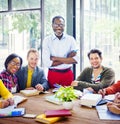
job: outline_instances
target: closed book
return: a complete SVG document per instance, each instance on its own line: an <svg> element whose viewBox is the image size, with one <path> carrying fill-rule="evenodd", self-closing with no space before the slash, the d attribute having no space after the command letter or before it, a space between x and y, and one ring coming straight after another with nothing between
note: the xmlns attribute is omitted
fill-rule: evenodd
<svg viewBox="0 0 120 124"><path fill-rule="evenodd" d="M61 104L63 103L59 100L59 99L54 96L56 95L52 95L48 96L45 96L45 100L47 100L49 102L60 105Z"/></svg>
<svg viewBox="0 0 120 124"><path fill-rule="evenodd" d="M96 94L86 93L88 94L84 94L80 99L80 104L83 105L90 107L96 106L100 101L102 99L102 95L100 94Z"/></svg>
<svg viewBox="0 0 120 124"><path fill-rule="evenodd" d="M70 110L64 109L61 109L57 110L46 110L45 113L46 117L58 117L67 116L71 116L72 114Z"/></svg>
<svg viewBox="0 0 120 124"><path fill-rule="evenodd" d="M39 95L40 91L39 91L35 89L31 90L21 90L20 93L26 96L30 96Z"/></svg>
<svg viewBox="0 0 120 124"><path fill-rule="evenodd" d="M35 120L39 122L41 122L45 124L51 124L56 122L64 118L62 117L53 117L47 118L45 114L41 114L37 116Z"/></svg>

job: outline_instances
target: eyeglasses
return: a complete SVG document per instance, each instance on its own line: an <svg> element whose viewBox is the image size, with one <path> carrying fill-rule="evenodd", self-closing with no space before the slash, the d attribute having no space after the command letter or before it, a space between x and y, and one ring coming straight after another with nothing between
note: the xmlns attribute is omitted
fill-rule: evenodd
<svg viewBox="0 0 120 124"><path fill-rule="evenodd" d="M9 63L13 66L21 67L20 66L22 65L19 63L17 63L13 61L12 61Z"/></svg>
<svg viewBox="0 0 120 124"><path fill-rule="evenodd" d="M53 24L54 27L64 27L66 25L62 24Z"/></svg>

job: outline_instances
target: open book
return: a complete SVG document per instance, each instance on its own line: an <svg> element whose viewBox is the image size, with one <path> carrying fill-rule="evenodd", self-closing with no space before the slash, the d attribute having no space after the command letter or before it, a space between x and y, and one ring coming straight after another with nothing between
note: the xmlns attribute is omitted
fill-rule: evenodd
<svg viewBox="0 0 120 124"><path fill-rule="evenodd" d="M45 100L47 100L49 102L60 105L61 104L63 103L59 100L59 99L54 96L56 95L48 95L50 96L45 96Z"/></svg>
<svg viewBox="0 0 120 124"><path fill-rule="evenodd" d="M14 95L13 97L15 106L16 106L21 103L27 100L27 98L22 96Z"/></svg>
<svg viewBox="0 0 120 124"><path fill-rule="evenodd" d="M87 93L83 95L80 99L80 104L83 105L90 107L96 107L94 106L105 104L110 101L113 101L115 97L115 94L105 95L103 99L101 94L99 94Z"/></svg>
<svg viewBox="0 0 120 124"><path fill-rule="evenodd" d="M31 90L21 90L20 93L26 96L30 96L39 95L40 93L41 92L35 89Z"/></svg>
<svg viewBox="0 0 120 124"><path fill-rule="evenodd" d="M96 94L86 93L88 94L84 94L80 99L80 104L85 106L92 107L97 105L102 99L102 95L100 94Z"/></svg>

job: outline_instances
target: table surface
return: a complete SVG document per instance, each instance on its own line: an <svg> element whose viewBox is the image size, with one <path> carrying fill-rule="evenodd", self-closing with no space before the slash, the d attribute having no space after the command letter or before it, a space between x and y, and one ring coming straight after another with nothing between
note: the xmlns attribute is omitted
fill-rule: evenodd
<svg viewBox="0 0 120 124"><path fill-rule="evenodd" d="M81 124L79 123L84 124L120 124L120 121L110 121L100 120L98 116L97 112L95 108L91 108L80 106L77 99L77 101L75 101L72 111L72 116L67 117L67 119L66 120L62 120L55 123L56 124ZM27 97L28 98L27 101L24 102L19 104L18 107L24 107L26 109L26 113L33 114L40 114L44 113L45 110L52 109L61 109L64 107L61 105L57 105L49 102L45 100L45 96L48 95L52 95L51 93L49 94L41 94L37 96ZM34 121L36 120L34 119L19 117L10 117L8 118L0 118L0 124L31 124L29 123L34 124L42 124L42 123ZM16 95L20 95L22 94L18 94Z"/></svg>

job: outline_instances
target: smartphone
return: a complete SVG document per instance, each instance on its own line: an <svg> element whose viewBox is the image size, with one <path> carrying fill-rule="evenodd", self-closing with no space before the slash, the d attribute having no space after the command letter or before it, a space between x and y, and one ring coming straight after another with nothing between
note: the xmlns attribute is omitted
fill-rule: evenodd
<svg viewBox="0 0 120 124"><path fill-rule="evenodd" d="M23 117L26 118L34 118L38 115L34 114L24 114Z"/></svg>

